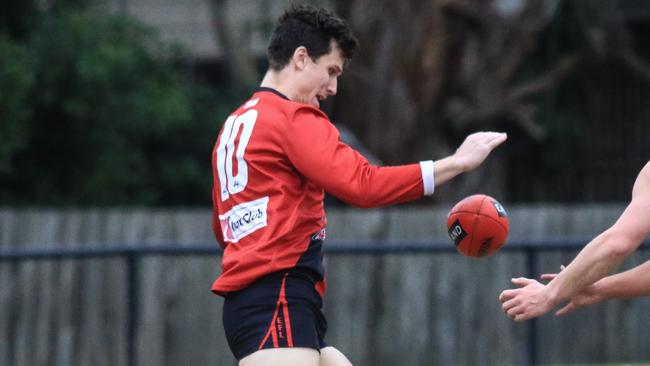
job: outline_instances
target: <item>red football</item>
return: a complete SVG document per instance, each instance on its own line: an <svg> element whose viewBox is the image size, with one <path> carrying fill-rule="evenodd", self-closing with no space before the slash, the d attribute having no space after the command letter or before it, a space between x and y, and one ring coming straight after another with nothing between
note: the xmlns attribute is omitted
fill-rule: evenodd
<svg viewBox="0 0 650 366"><path fill-rule="evenodd" d="M509 229L509 222L505 208L495 199L485 194L477 194L465 198L456 204L448 214L447 225L449 235L459 252L470 257L482 257L491 255L500 249L507 240Z"/></svg>

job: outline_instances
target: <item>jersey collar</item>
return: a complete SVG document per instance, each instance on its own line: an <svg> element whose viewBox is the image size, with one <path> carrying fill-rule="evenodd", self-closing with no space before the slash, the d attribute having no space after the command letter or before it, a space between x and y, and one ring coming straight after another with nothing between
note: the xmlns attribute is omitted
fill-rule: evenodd
<svg viewBox="0 0 650 366"><path fill-rule="evenodd" d="M284 99L289 100L290 100L289 98L275 89L268 87L260 87L255 91L258 92L264 91L267 92L271 92L279 96Z"/></svg>

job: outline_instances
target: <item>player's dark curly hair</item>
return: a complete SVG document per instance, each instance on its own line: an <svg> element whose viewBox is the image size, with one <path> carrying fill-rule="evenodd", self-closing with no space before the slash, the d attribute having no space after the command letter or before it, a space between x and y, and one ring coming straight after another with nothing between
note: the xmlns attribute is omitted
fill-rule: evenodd
<svg viewBox="0 0 650 366"><path fill-rule="evenodd" d="M323 8L318 8L308 5L291 6L278 20L268 45L267 54L270 68L274 70L282 70L288 63L297 47L304 46L307 50L313 61L330 52L330 42L333 38L337 43L345 60L351 59L358 46L358 42L345 21Z"/></svg>

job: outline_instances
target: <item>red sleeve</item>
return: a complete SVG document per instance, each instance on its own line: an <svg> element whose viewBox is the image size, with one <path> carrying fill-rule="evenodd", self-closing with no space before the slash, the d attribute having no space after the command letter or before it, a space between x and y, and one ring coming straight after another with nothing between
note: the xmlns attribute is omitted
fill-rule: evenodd
<svg viewBox="0 0 650 366"><path fill-rule="evenodd" d="M341 142L338 131L323 114L310 108L302 108L297 110L290 120L286 134L286 151L289 158L298 171L316 184L343 201L358 207L379 207L416 200L423 196L424 190L420 165L416 164L388 167L380 167L372 165L358 152Z"/></svg>

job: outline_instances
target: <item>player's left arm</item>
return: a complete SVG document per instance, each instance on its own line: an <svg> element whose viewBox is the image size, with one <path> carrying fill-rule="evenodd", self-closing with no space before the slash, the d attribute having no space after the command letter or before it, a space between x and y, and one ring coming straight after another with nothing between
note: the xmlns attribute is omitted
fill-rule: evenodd
<svg viewBox="0 0 650 366"><path fill-rule="evenodd" d="M471 171L479 167L496 147L505 142L508 134L495 132L477 132L467 136L453 154L435 161L435 185L437 186L446 182L463 173Z"/></svg>
<svg viewBox="0 0 650 366"><path fill-rule="evenodd" d="M436 161L424 161L419 163L396 166L374 166L355 150L340 141L338 131L325 118L321 118L309 109L299 110L291 121L291 125L284 134L287 138L285 148L292 163L300 172L332 194L346 202L359 207L379 207L416 200L424 195L433 194L435 187L445 183L460 174L475 169L484 161L492 150L505 141L507 137L504 133L482 132L469 135L453 155Z"/></svg>
<svg viewBox="0 0 650 366"><path fill-rule="evenodd" d="M358 207L378 207L416 200L427 193L424 184L421 164L412 164L400 166L380 167L372 165L358 152L340 141L339 133L331 123L307 107L297 111L284 132L284 148L290 161L299 172L313 182L343 201Z"/></svg>

